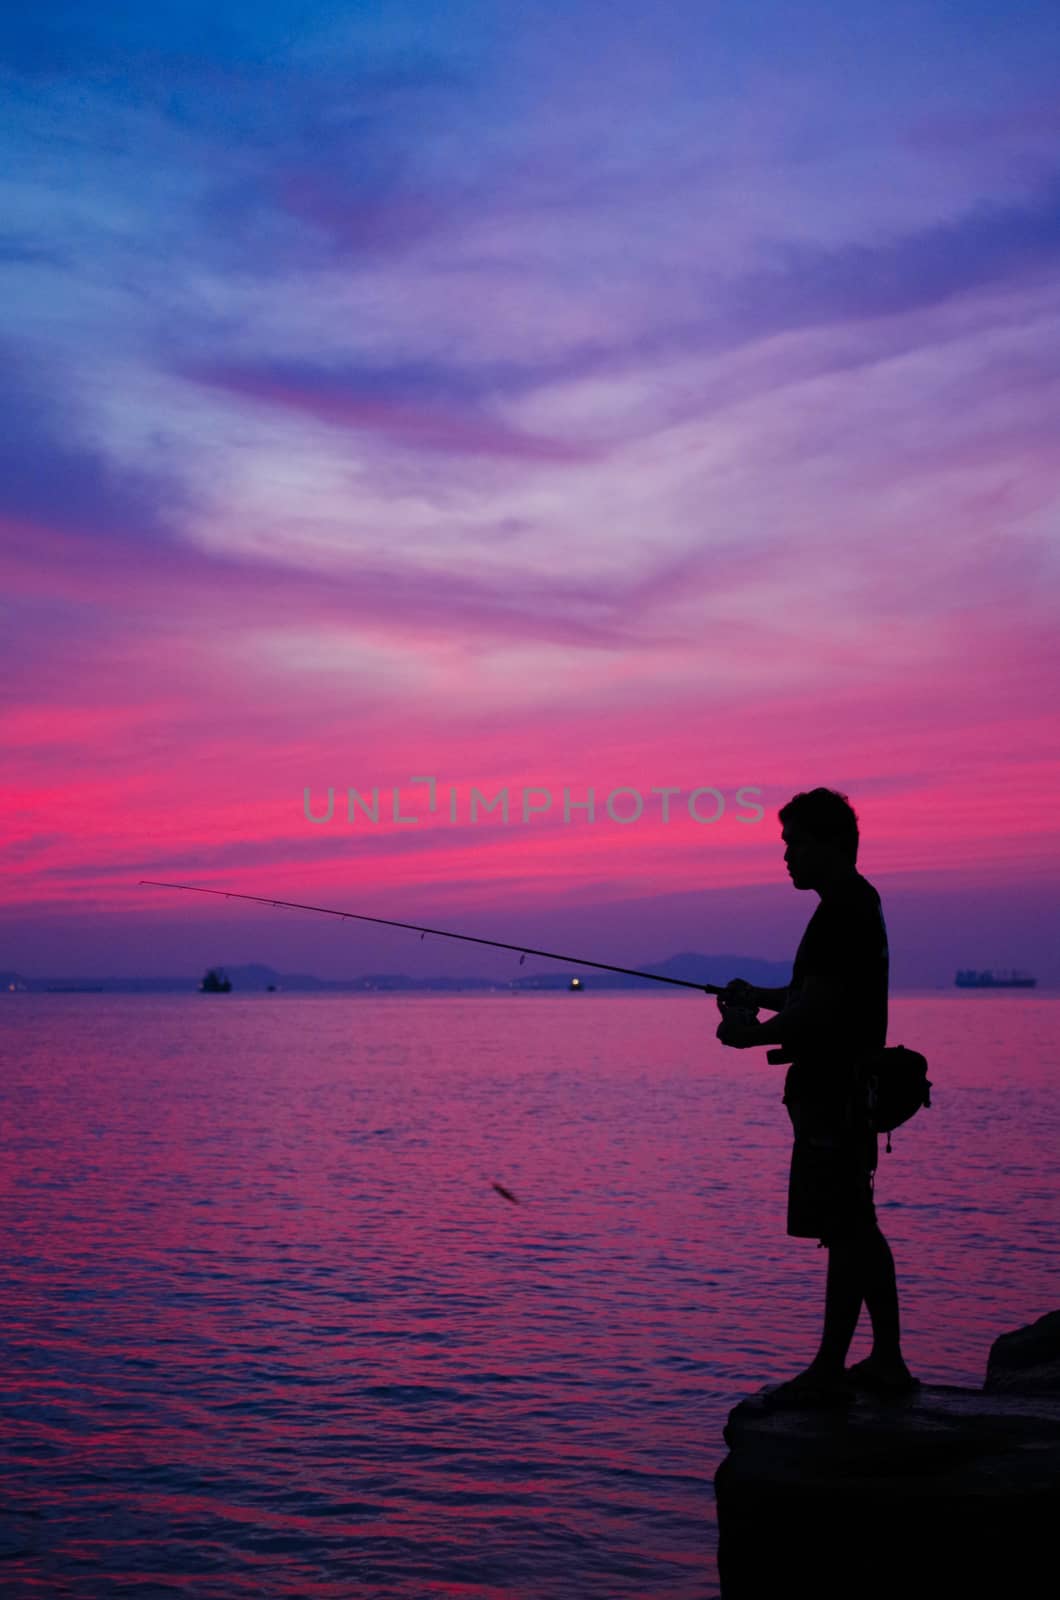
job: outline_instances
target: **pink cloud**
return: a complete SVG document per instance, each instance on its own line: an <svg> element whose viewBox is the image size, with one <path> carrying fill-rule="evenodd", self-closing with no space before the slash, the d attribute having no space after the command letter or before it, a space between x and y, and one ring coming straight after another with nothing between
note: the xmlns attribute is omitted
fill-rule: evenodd
<svg viewBox="0 0 1060 1600"><path fill-rule="evenodd" d="M597 459L602 453L598 446L517 432L483 414L380 397L358 389L358 385L324 378L317 372L305 374L202 367L190 374L200 383L216 388L253 403L272 406L340 428L378 434L409 450L424 450L560 464Z"/></svg>

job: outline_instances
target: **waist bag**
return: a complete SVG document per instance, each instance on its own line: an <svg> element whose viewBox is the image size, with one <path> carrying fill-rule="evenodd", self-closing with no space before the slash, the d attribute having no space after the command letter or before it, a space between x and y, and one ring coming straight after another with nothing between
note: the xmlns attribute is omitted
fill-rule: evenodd
<svg viewBox="0 0 1060 1600"><path fill-rule="evenodd" d="M887 1134L886 1151L891 1152L890 1136L894 1129L905 1123L923 1106L930 1107L931 1082L927 1076L927 1060L922 1054L900 1045L885 1048L860 1061L860 1073L865 1092L870 1126L874 1132ZM781 1047L767 1052L767 1060L773 1063L783 1063L793 1058Z"/></svg>
<svg viewBox="0 0 1060 1600"><path fill-rule="evenodd" d="M930 1107L931 1082L927 1076L927 1060L922 1054L899 1045L885 1048L861 1064L867 1084L869 1116L875 1131L887 1134L887 1152L891 1150L890 1135L893 1130L906 1122L923 1106Z"/></svg>

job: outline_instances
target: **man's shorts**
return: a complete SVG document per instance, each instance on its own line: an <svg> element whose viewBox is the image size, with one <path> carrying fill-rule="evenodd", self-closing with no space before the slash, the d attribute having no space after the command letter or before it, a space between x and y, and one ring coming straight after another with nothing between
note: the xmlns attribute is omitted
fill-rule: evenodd
<svg viewBox="0 0 1060 1600"><path fill-rule="evenodd" d="M787 1232L790 1236L816 1238L824 1245L847 1236L861 1233L875 1226L874 1179L878 1149L876 1134L865 1128L854 1130L839 1120L794 1104L788 1104L795 1132L789 1178Z"/></svg>

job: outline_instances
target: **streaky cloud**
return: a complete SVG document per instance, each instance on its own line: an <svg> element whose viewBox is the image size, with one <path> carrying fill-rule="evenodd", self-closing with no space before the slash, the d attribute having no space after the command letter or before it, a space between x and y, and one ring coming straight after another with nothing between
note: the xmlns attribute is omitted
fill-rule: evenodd
<svg viewBox="0 0 1060 1600"><path fill-rule="evenodd" d="M418 372L340 373L314 366L273 365L200 367L188 374L202 383L255 403L279 407L343 429L374 433L412 449L551 462L580 462L599 458L603 448L565 439L537 437L506 427L482 409L439 404L443 389L448 389L450 400L461 386L455 374L446 384L436 380L425 385Z"/></svg>
<svg viewBox="0 0 1060 1600"><path fill-rule="evenodd" d="M191 497L176 472L168 476L143 468L118 467L85 436L83 415L76 402L59 398L57 378L40 362L32 371L29 359L9 343L0 352L0 517L56 528L75 536L102 539L105 547L141 550L146 543L169 542L178 535L181 515L191 509Z"/></svg>

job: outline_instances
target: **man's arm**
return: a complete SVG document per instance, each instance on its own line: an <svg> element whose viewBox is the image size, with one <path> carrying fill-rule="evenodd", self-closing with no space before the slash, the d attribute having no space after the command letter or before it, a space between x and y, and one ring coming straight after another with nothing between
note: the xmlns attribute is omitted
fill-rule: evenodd
<svg viewBox="0 0 1060 1600"><path fill-rule="evenodd" d="M779 1012L786 1006L789 994L789 987L775 988L766 988L753 985L742 979L733 979L727 986L722 998L725 1003L730 1003L743 1007L753 1007Z"/></svg>
<svg viewBox="0 0 1060 1600"><path fill-rule="evenodd" d="M787 1002L774 1018L767 1022L737 1022L724 1017L716 1035L723 1043L739 1048L774 1045L782 1045L790 1049L797 1049L800 1043L819 1031L838 1003L839 991L835 980L810 975L795 994L790 994Z"/></svg>
<svg viewBox="0 0 1060 1600"><path fill-rule="evenodd" d="M761 1008L780 1013L788 1005L789 991L789 986L779 988L766 988L756 987L755 992L756 998L752 1003L757 1005Z"/></svg>

